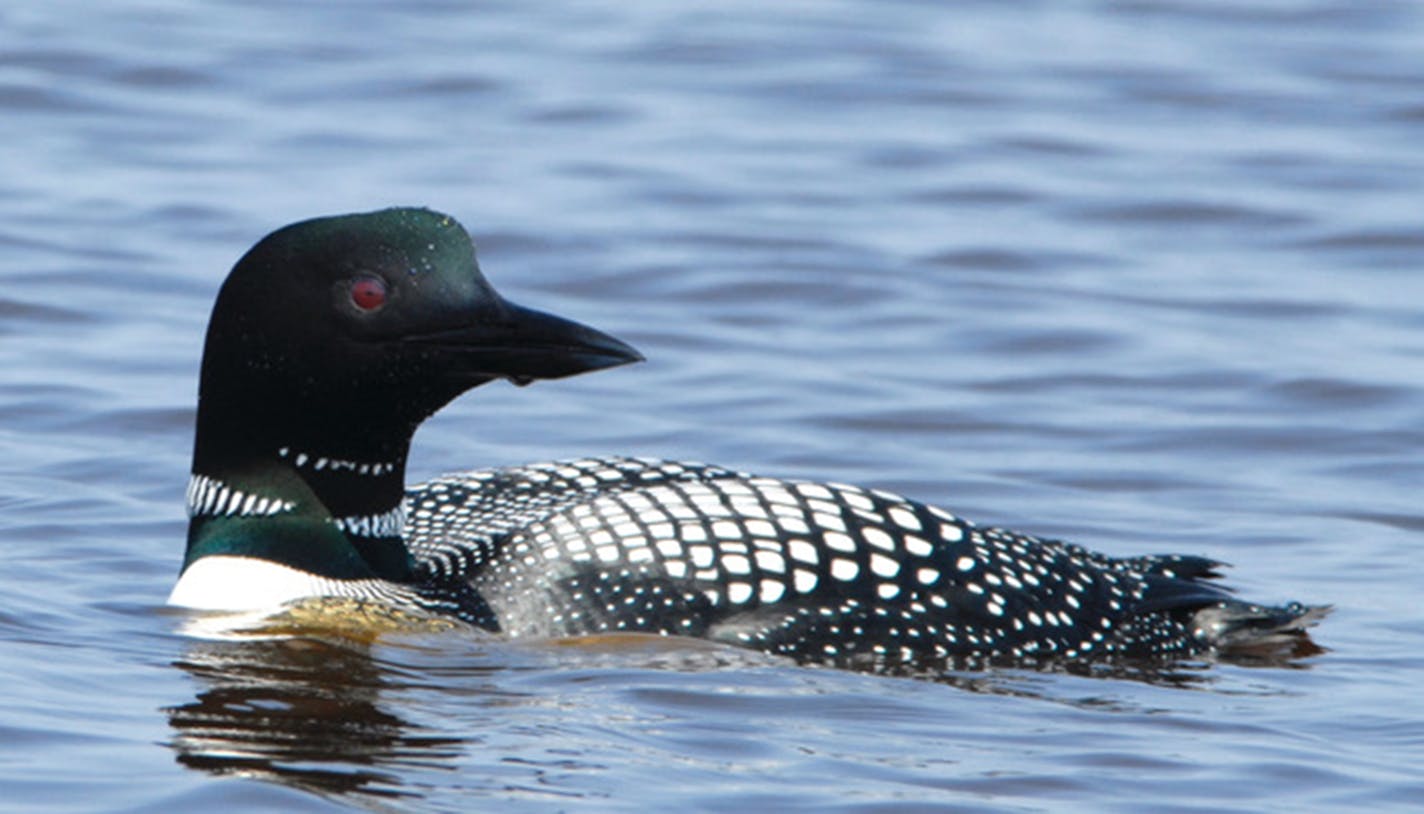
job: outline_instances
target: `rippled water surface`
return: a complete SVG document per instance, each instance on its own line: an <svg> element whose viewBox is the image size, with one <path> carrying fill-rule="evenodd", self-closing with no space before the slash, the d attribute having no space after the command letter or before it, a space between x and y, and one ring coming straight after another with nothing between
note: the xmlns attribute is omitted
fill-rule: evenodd
<svg viewBox="0 0 1424 814"><path fill-rule="evenodd" d="M0 8L0 649L0 808L35 812L617 810L868 811L1411 811L1424 800L1421 599L1424 466L1424 6L1371 0L1142 0L1138 2L410 3L278 4L50 0ZM224 271L261 234L297 218L398 204L427 204L457 215L477 237L486 273L509 297L602 326L645 351L649 364L521 390L496 384L456 402L418 435L412 473L615 452L699 459L768 474L818 477L895 489L983 521L1076 540L1116 554L1182 551L1228 560L1243 596L1335 604L1316 638L1329 652L1287 669L1191 664L1141 681L1004 670L917 681L808 668L696 642L517 643L436 632L377 641L204 642L186 637L162 602L177 572L201 330Z"/></svg>

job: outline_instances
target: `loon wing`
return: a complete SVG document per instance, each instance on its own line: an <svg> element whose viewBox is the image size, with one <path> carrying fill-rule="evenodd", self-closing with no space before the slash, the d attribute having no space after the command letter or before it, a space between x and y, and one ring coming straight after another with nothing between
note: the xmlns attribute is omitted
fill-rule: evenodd
<svg viewBox="0 0 1424 814"><path fill-rule="evenodd" d="M800 657L1001 655L1010 657L1187 654L1212 645L1194 632L1197 610L1234 603L1227 591L1206 581L1220 564L1200 557L1168 556L1118 560L1064 543L971 524L937 508L883 492L842 485L756 478L713 467L637 459L609 458L477 472L435 481L411 493L408 543L428 576L467 581L490 606L504 631L516 636L564 636L620 630L703 636Z"/></svg>

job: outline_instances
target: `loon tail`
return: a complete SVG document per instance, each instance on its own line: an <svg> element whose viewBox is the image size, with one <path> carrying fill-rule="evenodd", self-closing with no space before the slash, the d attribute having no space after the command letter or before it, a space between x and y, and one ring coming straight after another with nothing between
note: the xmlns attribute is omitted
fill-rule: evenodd
<svg viewBox="0 0 1424 814"><path fill-rule="evenodd" d="M1295 602L1280 606L1265 606L1229 599L1200 608L1190 617L1193 634L1219 654L1231 657L1274 659L1299 657L1320 652L1320 648L1308 639L1307 629L1322 620L1333 609L1330 605L1308 606Z"/></svg>
<svg viewBox="0 0 1424 814"><path fill-rule="evenodd" d="M1204 651L1229 660L1279 663L1317 654L1324 651L1309 638L1308 630L1331 612L1332 605L1309 606L1294 602L1279 606L1260 605L1236 599L1228 588L1215 583L1225 563L1202 557L1183 555L1153 555L1123 561L1143 574L1147 589L1137 607L1140 612L1163 612L1179 620Z"/></svg>

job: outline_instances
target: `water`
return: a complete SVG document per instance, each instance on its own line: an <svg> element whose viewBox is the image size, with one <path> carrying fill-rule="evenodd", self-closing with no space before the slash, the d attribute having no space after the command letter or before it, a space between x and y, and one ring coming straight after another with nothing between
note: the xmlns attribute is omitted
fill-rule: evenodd
<svg viewBox="0 0 1424 814"><path fill-rule="evenodd" d="M1424 418L1424 240L1418 203L1424 175L1424 10L1414 3L1350 0L998 3L414 3L280 4L49 1L0 9L0 541L0 808L32 812L613 810L962 811L1373 811L1414 809L1423 800L1420 593ZM455 214L478 236L486 273L511 298L587 321L638 345L649 364L522 390L494 385L456 403L417 436L413 474L612 452L707 460L767 474L842 480L903 491L983 521L1075 540L1118 554L1183 550L1230 561L1243 596L1337 605L1316 639L1330 651L1291 669L1188 665L1144 682L1003 670L922 682L809 668L694 642L511 643L452 633L359 642L200 642L161 604L178 568L199 345L211 298L228 266L261 234L297 218L397 204L427 204Z"/></svg>

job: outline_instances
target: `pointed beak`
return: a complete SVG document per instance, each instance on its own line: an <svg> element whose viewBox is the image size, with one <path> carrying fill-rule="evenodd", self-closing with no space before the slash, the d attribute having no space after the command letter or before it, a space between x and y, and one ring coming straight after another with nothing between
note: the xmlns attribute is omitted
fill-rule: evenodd
<svg viewBox="0 0 1424 814"><path fill-rule="evenodd" d="M526 384L533 380L560 378L645 360L643 356L629 345L609 335L579 323L501 300L497 311L470 326L429 334L405 337L404 341L437 352L452 377L463 379L506 378L517 384Z"/></svg>

